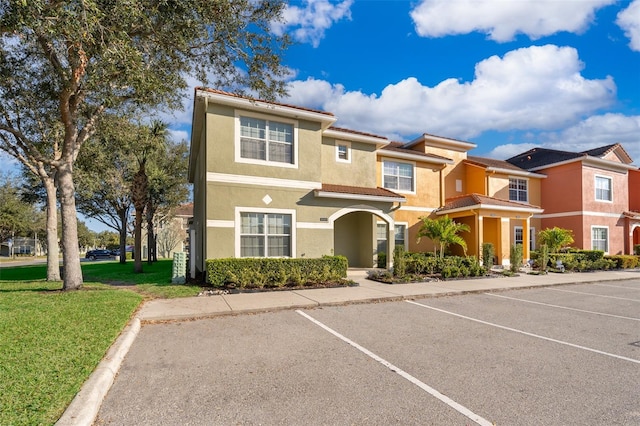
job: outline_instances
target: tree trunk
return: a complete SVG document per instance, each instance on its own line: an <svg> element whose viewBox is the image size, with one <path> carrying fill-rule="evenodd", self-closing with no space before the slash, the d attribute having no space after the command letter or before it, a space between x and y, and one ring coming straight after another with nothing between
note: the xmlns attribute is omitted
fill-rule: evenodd
<svg viewBox="0 0 640 426"><path fill-rule="evenodd" d="M63 290L76 290L81 288L83 283L83 278L80 263L80 256L78 244L77 219L77 213L75 203L75 190L72 173L72 165L67 163L62 165L58 170L58 189L61 208L62 230L63 275Z"/></svg>
<svg viewBox="0 0 640 426"><path fill-rule="evenodd" d="M48 176L41 176L42 182L46 190L47 202L46 209L47 221L46 225L47 235L47 281L61 281L59 262L59 252L57 226L57 193L54 180Z"/></svg>
<svg viewBox="0 0 640 426"><path fill-rule="evenodd" d="M123 209L118 212L120 220L121 226L119 230L119 251L120 255L119 264L126 264L126 258L127 254L126 249L127 225L127 210Z"/></svg>
<svg viewBox="0 0 640 426"><path fill-rule="evenodd" d="M153 256L154 247L153 242L154 238L153 225L153 211L151 206L152 202L148 201L146 211L147 233L147 262L150 266L154 261Z"/></svg>
<svg viewBox="0 0 640 426"><path fill-rule="evenodd" d="M141 245L143 214L143 210L136 208L135 211L135 217L134 240L134 273L143 273L142 258L142 243Z"/></svg>

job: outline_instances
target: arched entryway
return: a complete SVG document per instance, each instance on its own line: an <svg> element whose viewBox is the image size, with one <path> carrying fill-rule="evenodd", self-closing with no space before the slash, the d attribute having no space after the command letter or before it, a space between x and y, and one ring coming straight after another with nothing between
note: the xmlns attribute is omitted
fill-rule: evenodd
<svg viewBox="0 0 640 426"><path fill-rule="evenodd" d="M387 238L389 242L389 250L393 250L394 240L394 222L392 218L381 210L368 206L355 207L342 209L328 219L333 223L334 237L334 254L348 257L349 267L364 268L370 268L377 266L377 224L381 220L387 224ZM387 267L391 268L393 264L392 256L387 256Z"/></svg>

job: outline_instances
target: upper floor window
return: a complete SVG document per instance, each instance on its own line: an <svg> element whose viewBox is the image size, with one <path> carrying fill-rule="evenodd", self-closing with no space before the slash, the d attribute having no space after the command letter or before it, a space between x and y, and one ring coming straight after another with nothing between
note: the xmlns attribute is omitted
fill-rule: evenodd
<svg viewBox="0 0 640 426"><path fill-rule="evenodd" d="M600 176L595 176L595 199L599 201L612 201L612 180L610 177Z"/></svg>
<svg viewBox="0 0 640 426"><path fill-rule="evenodd" d="M294 164L294 128L293 124L268 120L252 117L240 116L240 158L245 159L288 164Z"/></svg>
<svg viewBox="0 0 640 426"><path fill-rule="evenodd" d="M351 161L351 147L350 143L346 142L336 142L336 161L350 163Z"/></svg>
<svg viewBox="0 0 640 426"><path fill-rule="evenodd" d="M383 187L387 189L411 192L414 192L414 169L413 164L388 161L384 161L383 166Z"/></svg>
<svg viewBox="0 0 640 426"><path fill-rule="evenodd" d="M509 181L509 200L514 201L524 202L528 202L528 182L526 179L510 178Z"/></svg>

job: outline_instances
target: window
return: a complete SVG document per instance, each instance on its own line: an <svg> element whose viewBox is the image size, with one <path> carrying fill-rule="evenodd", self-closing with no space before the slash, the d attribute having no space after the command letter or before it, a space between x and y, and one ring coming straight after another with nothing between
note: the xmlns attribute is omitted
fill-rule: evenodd
<svg viewBox="0 0 640 426"><path fill-rule="evenodd" d="M383 222L377 222L377 253L387 253L387 224ZM395 230L395 234L394 239L395 243L395 247L402 247L406 249L405 241L406 239L406 234L407 224L400 224L396 223L394 228Z"/></svg>
<svg viewBox="0 0 640 426"><path fill-rule="evenodd" d="M412 164L408 163L404 163L385 161L383 164L383 187L387 189L411 192L414 190L414 178L413 174L414 168Z"/></svg>
<svg viewBox="0 0 640 426"><path fill-rule="evenodd" d="M294 132L293 125L289 123L285 123L250 117L240 116L240 157L246 159L280 163L294 164Z"/></svg>
<svg viewBox="0 0 640 426"><path fill-rule="evenodd" d="M336 161L350 163L351 161L351 148L350 143L344 142L336 142Z"/></svg>
<svg viewBox="0 0 640 426"><path fill-rule="evenodd" d="M523 244L523 228L520 226L515 226L514 229L514 244ZM531 227L529 233L529 250L531 251L535 250L535 228Z"/></svg>
<svg viewBox="0 0 640 426"><path fill-rule="evenodd" d="M525 179L509 178L509 200L514 201L524 202L528 202L528 192L527 187L528 181Z"/></svg>
<svg viewBox="0 0 640 426"><path fill-rule="evenodd" d="M608 177L600 176L595 176L595 199L599 201L612 201L612 179Z"/></svg>
<svg viewBox="0 0 640 426"><path fill-rule="evenodd" d="M593 226L592 229L592 250L601 250L608 253L608 227L597 227Z"/></svg>
<svg viewBox="0 0 640 426"><path fill-rule="evenodd" d="M240 238L240 257L291 257L291 232L292 216L288 214L264 213L241 213Z"/></svg>

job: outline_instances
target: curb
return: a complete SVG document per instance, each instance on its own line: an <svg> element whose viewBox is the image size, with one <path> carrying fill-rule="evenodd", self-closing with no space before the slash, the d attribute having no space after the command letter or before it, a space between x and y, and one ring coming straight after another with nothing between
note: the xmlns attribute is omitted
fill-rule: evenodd
<svg viewBox="0 0 640 426"><path fill-rule="evenodd" d="M94 423L103 400L109 390L124 359L140 330L141 324L139 318L135 316L126 327L90 376L57 422L55 426L90 426Z"/></svg>

